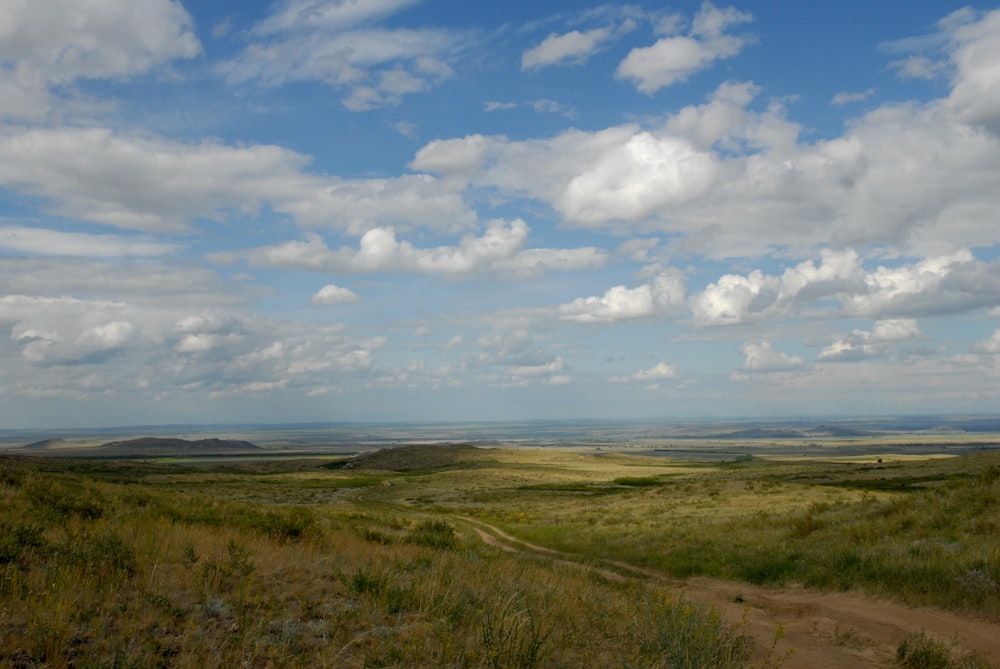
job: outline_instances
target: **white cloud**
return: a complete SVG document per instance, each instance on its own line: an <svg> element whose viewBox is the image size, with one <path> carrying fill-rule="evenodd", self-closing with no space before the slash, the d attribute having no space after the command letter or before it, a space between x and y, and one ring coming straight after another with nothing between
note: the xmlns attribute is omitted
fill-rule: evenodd
<svg viewBox="0 0 1000 669"><path fill-rule="evenodd" d="M744 356L744 360L740 367L741 372L764 373L799 370L806 367L805 361L800 357L773 350L771 342L747 342L739 350Z"/></svg>
<svg viewBox="0 0 1000 669"><path fill-rule="evenodd" d="M47 199L54 213L121 228L155 232L179 232L187 229L192 219L202 217L219 219L239 213L252 214L266 205L291 216L304 225L342 228L359 234L380 224L461 229L475 222L475 215L461 197L459 186L427 175L405 175L392 179L344 179L310 175L303 171L310 160L306 156L272 145L227 146L210 141L188 144L150 136L129 135L99 128L64 128L54 129L0 129L0 186Z"/></svg>
<svg viewBox="0 0 1000 669"><path fill-rule="evenodd" d="M358 295L349 289L337 286L333 284L328 284L321 288L312 298L311 302L315 305L334 305L346 303L361 303L362 301Z"/></svg>
<svg viewBox="0 0 1000 669"><path fill-rule="evenodd" d="M1000 60L1000 10L995 10L981 16L972 13L958 14L958 20L945 23L945 29L951 39L951 60L955 65L954 87L946 102L962 121L975 125L981 124L989 128L996 135L1000 135L1000 69L997 65Z"/></svg>
<svg viewBox="0 0 1000 669"><path fill-rule="evenodd" d="M0 265L0 284L9 295L23 295L33 298L70 295L82 297L113 296L113 300L125 300L132 304L164 307L182 305L189 309L203 306L241 303L245 299L240 287L229 284L209 270L186 263L171 265L152 259L126 259L92 260L75 257L53 257L4 258Z"/></svg>
<svg viewBox="0 0 1000 669"><path fill-rule="evenodd" d="M575 30L560 35L551 34L538 45L523 52L521 66L523 70L538 69L542 67L554 65L579 64L586 62L605 43L615 35L611 27L603 27L582 32Z"/></svg>
<svg viewBox="0 0 1000 669"><path fill-rule="evenodd" d="M562 357L557 357L545 363L526 365L519 365L510 367L504 372L507 376L515 378L527 378L553 374L562 371L565 366L565 362Z"/></svg>
<svg viewBox="0 0 1000 669"><path fill-rule="evenodd" d="M873 88L870 88L864 91L851 93L847 92L841 92L836 94L831 100L831 104L835 106L840 106L851 103L864 101L873 95L877 91Z"/></svg>
<svg viewBox="0 0 1000 669"><path fill-rule="evenodd" d="M276 12L258 24L252 31L253 41L240 56L219 66L220 72L232 83L255 81L264 85L275 86L297 81L321 81L344 92L343 103L350 111L362 111L399 104L403 96L428 89L451 76L453 72L447 61L462 50L464 38L447 30L434 28L394 29L381 28L374 24L414 3L410 0L378 0L363 3L357 1L330 3L317 0L306 0L281 4Z"/></svg>
<svg viewBox="0 0 1000 669"><path fill-rule="evenodd" d="M108 2L104 0L48 0L44 3L15 0L4 5L0 22L0 79L0 116L40 119L54 106L53 87L69 85L83 78L115 78L144 73L156 66L177 58L192 58L200 52L200 45L193 32L191 18L180 4L172 0L150 0L146 2Z"/></svg>
<svg viewBox="0 0 1000 669"><path fill-rule="evenodd" d="M912 55L903 59L895 60L890 63L890 67L896 69L899 77L906 79L925 79L932 80L946 73L947 69L946 63L932 60L924 56Z"/></svg>
<svg viewBox="0 0 1000 669"><path fill-rule="evenodd" d="M276 5L277 10L255 27L254 32L261 35L265 35L318 28L346 28L369 22L392 14L415 3L419 0L340 0L333 2L326 0L293 0Z"/></svg>
<svg viewBox="0 0 1000 669"><path fill-rule="evenodd" d="M485 111L489 112L510 110L517 108L520 104L513 102L487 101L483 107Z"/></svg>
<svg viewBox="0 0 1000 669"><path fill-rule="evenodd" d="M850 334L840 338L822 350L819 355L819 360L836 362L853 361L885 357L891 352L893 345L913 339L921 334L915 319L887 319L877 321L870 332L857 329Z"/></svg>
<svg viewBox="0 0 1000 669"><path fill-rule="evenodd" d="M15 226L0 226L0 247L23 253L57 256L103 257L142 256L156 256L168 254L179 249L178 245L158 242L142 237L129 237L118 235L99 235L65 232L38 228Z"/></svg>
<svg viewBox="0 0 1000 669"><path fill-rule="evenodd" d="M615 383L624 383L633 382L646 383L675 378L677 375L677 368L674 364L662 361L648 369L639 371L627 376L618 376L610 377L609 381Z"/></svg>
<svg viewBox="0 0 1000 669"><path fill-rule="evenodd" d="M571 271L597 267L606 263L607 253L592 247L569 249L524 249L530 228L519 218L508 223L501 220L492 221L482 236L466 235L457 246L443 246L421 249L405 241L398 241L392 228L375 228L362 235L358 249L344 247L335 251L329 249L321 239L314 237L307 242L295 241L255 250L246 254L251 264L309 269L317 271L359 273L384 271L450 275L454 276L495 274L515 278L538 276L547 271ZM219 260L231 260L232 256L215 256Z"/></svg>
<svg viewBox="0 0 1000 669"><path fill-rule="evenodd" d="M930 315L970 311L978 308L995 306L1000 299L1000 262L986 263L977 260L971 252L965 250L946 256L932 257L910 264L893 267L880 266L865 276L866 289L846 298L844 305L847 312L853 315L871 316L890 315Z"/></svg>
<svg viewBox="0 0 1000 669"><path fill-rule="evenodd" d="M102 362L127 345L137 329L129 319L130 311L124 303L75 299L68 297L53 298L9 295L0 298L0 323L13 323L10 332L10 339L20 351L22 358L30 364L45 367L56 365L72 365Z"/></svg>
<svg viewBox="0 0 1000 669"><path fill-rule="evenodd" d="M622 146L601 156L592 166L570 179L561 195L554 203L556 208L570 220L584 223L597 223L613 220L635 221L645 219L656 210L703 196L713 183L717 169L713 156L696 150L686 140L668 137L659 139L648 133L640 133L633 136Z"/></svg>
<svg viewBox="0 0 1000 669"><path fill-rule="evenodd" d="M823 250L819 267L809 260L786 270L780 276L766 275L759 269L744 275L725 275L691 298L689 303L695 322L704 325L734 325L800 313L802 309L823 302L837 305L843 315L881 318L895 316L917 316L967 312L995 305L1000 299L1000 262L986 263L978 260L968 251L892 267L880 266L870 271L864 269L856 252Z"/></svg>
<svg viewBox="0 0 1000 669"><path fill-rule="evenodd" d="M305 177L298 171L307 161L302 155L274 146L229 147L206 141L199 144L183 144L162 139L119 134L106 129L65 127L54 129L10 130L0 133L0 186L49 199L54 213L122 228L161 232L183 231L194 216L218 217L224 209L254 210L269 197L277 199L292 196Z"/></svg>
<svg viewBox="0 0 1000 669"><path fill-rule="evenodd" d="M420 149L410 165L411 169L434 172L448 176L470 176L482 166L488 152L498 140L477 134L457 139L434 140ZM506 105L497 108L510 108Z"/></svg>
<svg viewBox="0 0 1000 669"><path fill-rule="evenodd" d="M578 298L571 303L560 305L558 309L559 317L564 320L580 323L611 323L637 319L667 316L683 308L686 290L686 282L682 273L676 270L670 270L658 274L650 282L631 289L621 286L613 286L600 297Z"/></svg>
<svg viewBox="0 0 1000 669"><path fill-rule="evenodd" d="M981 342L977 342L972 345L971 350L973 353L993 355L1000 355L1000 329L995 329L990 338Z"/></svg>
<svg viewBox="0 0 1000 669"><path fill-rule="evenodd" d="M745 36L737 36L725 34L729 28L752 20L751 15L731 7L720 9L706 1L695 17L689 35L664 37L651 46L634 48L619 65L616 76L634 81L641 92L651 94L662 88L685 80L694 73L709 66L716 60L733 57L740 52L750 39Z"/></svg>
<svg viewBox="0 0 1000 669"><path fill-rule="evenodd" d="M476 216L462 198L458 185L423 174L386 178L344 180L333 178L323 179L298 179L287 192L276 193L276 208L295 217L300 224L317 227L342 229L352 234L361 234L378 226L391 225L401 228L416 226L452 230L467 228L476 221Z"/></svg>
<svg viewBox="0 0 1000 669"><path fill-rule="evenodd" d="M608 229L626 234L660 232L671 236L670 246L678 252L721 259L774 253L815 253L816 247L857 248L881 247L913 258L946 255L960 249L994 245L996 238L991 216L1000 206L1000 135L989 132L1000 104L992 99L989 58L978 58L1000 44L1000 22L991 13L981 21L958 28L949 56L954 74L952 95L940 101L881 105L852 120L841 137L803 142L800 125L790 122L779 102L759 112L747 108L759 89L747 82L723 84L701 105L688 106L670 115L661 126L622 125L593 132L570 130L549 138L516 141L500 136L473 136L430 143L418 153L410 167L435 172L483 190L499 189L503 195L529 197L552 207L568 225Z"/></svg>
<svg viewBox="0 0 1000 669"><path fill-rule="evenodd" d="M755 270L746 275L724 275L689 300L695 322L705 325L733 325L758 320L764 317L787 314L792 308L861 290L864 275L857 254L852 251L838 252L823 250L819 267L811 261L805 261L777 276L766 275L760 270Z"/></svg>

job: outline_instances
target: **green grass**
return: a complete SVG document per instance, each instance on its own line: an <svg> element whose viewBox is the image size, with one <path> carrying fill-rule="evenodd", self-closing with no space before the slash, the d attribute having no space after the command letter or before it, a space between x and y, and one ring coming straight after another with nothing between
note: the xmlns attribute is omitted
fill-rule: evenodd
<svg viewBox="0 0 1000 669"><path fill-rule="evenodd" d="M444 667L600 667L624 657L634 666L656 666L671 632L698 636L707 654L741 636L704 610L684 628L670 621L682 615L663 605L637 620L632 614L636 600L669 601L669 590L654 584L610 584L564 567L518 559L462 537L446 519L385 505L379 511L362 499L337 505L288 503L316 482L290 475L284 486L274 485L269 503L245 501L260 483L253 477L245 478L246 495L231 495L236 482L229 478L214 496L210 485L191 485L220 472L158 469L110 478L99 468L83 473L72 464L0 458L0 666L93 667L230 667L234 666L337 667L437 666ZM397 492L380 485L377 492ZM332 489L343 483L331 477Z"/></svg>
<svg viewBox="0 0 1000 669"><path fill-rule="evenodd" d="M679 576L705 575L765 584L797 583L826 590L862 589L898 600L1000 617L1000 452L936 460L865 464L764 460L710 464L621 456L594 457L559 451L419 448L367 457L348 468L327 468L324 461L188 467L163 464L0 458L0 666L103 667L345 666L556 667L749 666L750 640L741 628L725 624L711 608L680 598L656 580L617 583L537 556L531 560L488 547L460 517L493 522L519 538L561 551L580 562L600 566L613 559ZM899 652L902 666L933 666L937 643L915 638ZM951 652L948 666L976 666Z"/></svg>

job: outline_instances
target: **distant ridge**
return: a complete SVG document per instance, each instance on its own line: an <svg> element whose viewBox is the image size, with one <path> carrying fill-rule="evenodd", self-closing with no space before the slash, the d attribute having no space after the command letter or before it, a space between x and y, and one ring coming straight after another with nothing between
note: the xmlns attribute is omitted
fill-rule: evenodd
<svg viewBox="0 0 1000 669"><path fill-rule="evenodd" d="M871 436L871 432L851 428L833 425L820 425L808 431L809 435L816 436L847 437L856 437Z"/></svg>
<svg viewBox="0 0 1000 669"><path fill-rule="evenodd" d="M728 433L721 433L709 435L709 438L724 439L777 439L800 438L804 436L803 432L799 430L760 428L751 428Z"/></svg>
<svg viewBox="0 0 1000 669"><path fill-rule="evenodd" d="M24 450L47 450L71 447L73 444L65 439L59 438L50 438L25 445L21 447Z"/></svg>
<svg viewBox="0 0 1000 669"><path fill-rule="evenodd" d="M347 461L331 463L327 468L334 469L360 469L404 472L421 471L436 471L457 468L468 468L476 465L488 452L469 444L434 444L432 445L408 445L381 449L359 455Z"/></svg>
<svg viewBox="0 0 1000 669"><path fill-rule="evenodd" d="M92 452L104 455L203 455L225 453L237 453L260 450L259 446L248 441L211 438L195 440L188 440L176 438L142 437L134 439L109 442L95 448Z"/></svg>
<svg viewBox="0 0 1000 669"><path fill-rule="evenodd" d="M214 438L210 438L195 440L190 440L175 438L142 437L128 440L108 442L102 445L101 448L136 448L140 449L155 448L183 448L197 450L207 449L208 450L237 448L242 449L255 449L259 447L251 442L239 440L229 440Z"/></svg>

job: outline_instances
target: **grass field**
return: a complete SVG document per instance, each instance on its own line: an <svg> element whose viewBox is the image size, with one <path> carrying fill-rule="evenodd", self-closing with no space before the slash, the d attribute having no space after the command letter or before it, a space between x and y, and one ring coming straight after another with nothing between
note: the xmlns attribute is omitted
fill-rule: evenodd
<svg viewBox="0 0 1000 669"><path fill-rule="evenodd" d="M635 578L622 564L674 578L704 576L771 585L799 584L823 590L859 590L905 602L1000 619L1000 450L952 457L753 458L706 463L557 449L499 449L429 445L370 452L355 459L338 458L211 462L189 467L170 463L0 457L0 665L24 667L381 667L764 667L781 665L783 659L706 605L679 595L667 579ZM556 552L513 554L482 542L475 521ZM921 639L914 635L899 662L912 659Z"/></svg>

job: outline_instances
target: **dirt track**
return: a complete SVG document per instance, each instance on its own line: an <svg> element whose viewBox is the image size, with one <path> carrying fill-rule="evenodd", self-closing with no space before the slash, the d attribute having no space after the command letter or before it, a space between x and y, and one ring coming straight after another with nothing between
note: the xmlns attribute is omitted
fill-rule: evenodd
<svg viewBox="0 0 1000 669"><path fill-rule="evenodd" d="M773 656L779 658L791 651L780 665L785 669L846 669L896 666L896 650L907 633L923 631L930 636L951 644L959 654L974 652L991 666L1000 667L1000 624L933 609L911 607L854 593L825 593L798 588L768 588L721 580L702 578L674 581L657 572L618 562L607 562L608 569L583 565L571 556L515 538L496 527L478 520L463 517L457 519L471 527L484 542L506 552L529 553L561 563L591 569L610 579L653 578L669 581L693 599L712 605L728 620L737 625L745 623L755 638L762 659L774 640L779 626L783 631Z"/></svg>

